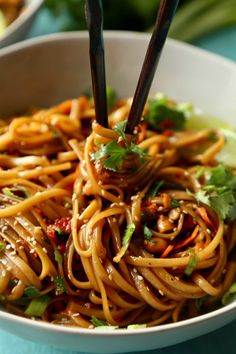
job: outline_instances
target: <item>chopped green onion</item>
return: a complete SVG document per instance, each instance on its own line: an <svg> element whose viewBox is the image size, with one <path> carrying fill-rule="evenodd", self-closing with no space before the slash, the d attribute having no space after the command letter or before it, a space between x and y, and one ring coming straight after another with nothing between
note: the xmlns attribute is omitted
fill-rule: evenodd
<svg viewBox="0 0 236 354"><path fill-rule="evenodd" d="M5 296L1 294L0 295L0 302L4 302L5 300Z"/></svg>
<svg viewBox="0 0 236 354"><path fill-rule="evenodd" d="M145 324L131 324L133 325L128 325L127 328L128 330L133 329L142 329L147 327L147 325Z"/></svg>
<svg viewBox="0 0 236 354"><path fill-rule="evenodd" d="M165 183L165 181L163 180L159 180L161 181L156 182L152 188L148 191L146 197L155 197L158 193L160 189Z"/></svg>
<svg viewBox="0 0 236 354"><path fill-rule="evenodd" d="M108 327L107 322L103 320L98 319L96 316L92 316L91 319L91 323L96 327L101 327L105 326Z"/></svg>
<svg viewBox="0 0 236 354"><path fill-rule="evenodd" d="M223 296L221 300L221 301L223 305L226 305L236 300L236 282L234 282L229 289Z"/></svg>
<svg viewBox="0 0 236 354"><path fill-rule="evenodd" d="M40 291L38 289L31 285L32 286L29 286L24 289L24 293L27 297L31 298L35 298L40 296Z"/></svg>
<svg viewBox="0 0 236 354"><path fill-rule="evenodd" d="M56 275L54 278L54 283L56 286L56 293L62 293L67 292L67 288L64 280L60 275Z"/></svg>
<svg viewBox="0 0 236 354"><path fill-rule="evenodd" d="M199 260L200 259L196 256L195 251L194 249L190 249L189 252L189 257L190 255L189 262L186 267L184 271L185 274L189 276L191 275L197 264Z"/></svg>
<svg viewBox="0 0 236 354"><path fill-rule="evenodd" d="M0 252L4 250L5 248L5 243L4 242L0 242Z"/></svg>
<svg viewBox="0 0 236 354"><path fill-rule="evenodd" d="M116 262L118 263L125 254L129 246L131 239L136 227L135 224L131 223L132 224L127 225L127 227L124 235L122 241L122 246L120 250L117 255L113 258L114 262Z"/></svg>
<svg viewBox="0 0 236 354"><path fill-rule="evenodd" d="M171 204L172 207L179 207L180 205L180 203L176 200L172 200L170 204Z"/></svg>
<svg viewBox="0 0 236 354"><path fill-rule="evenodd" d="M34 317L41 317L44 313L48 305L51 300L51 297L48 295L43 295L43 296L33 299L30 303L25 311L25 313L27 316Z"/></svg>
<svg viewBox="0 0 236 354"><path fill-rule="evenodd" d="M57 250L54 251L54 255L55 261L59 264L57 265L62 265L63 259L63 255Z"/></svg>

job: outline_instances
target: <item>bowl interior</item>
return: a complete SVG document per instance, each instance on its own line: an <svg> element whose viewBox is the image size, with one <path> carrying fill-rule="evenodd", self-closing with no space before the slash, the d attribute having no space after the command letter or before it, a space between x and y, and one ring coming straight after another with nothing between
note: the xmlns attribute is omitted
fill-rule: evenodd
<svg viewBox="0 0 236 354"><path fill-rule="evenodd" d="M3 49L0 55L0 72L2 93L0 99L0 114L3 115L25 110L32 106L47 106L67 98L75 97L84 92L91 86L90 72L89 67L87 34L83 32L79 35L75 33L68 34L52 35L44 39L32 40L8 49ZM196 49L188 45L169 40L166 45L152 87L151 94L161 91L178 100L191 102L208 114L222 118L232 123L236 113L235 97L236 87L236 72L235 65L215 55L211 55L201 50ZM107 83L118 91L120 96L133 95L137 82L148 41L148 35L132 33L116 33L108 32L106 36L106 63Z"/></svg>
<svg viewBox="0 0 236 354"><path fill-rule="evenodd" d="M1 117L27 111L29 107L43 107L52 105L67 98L76 97L91 87L91 82L88 55L88 46L87 33L77 33L54 35L18 44L2 50L0 54L0 75L1 79L0 112ZM236 65L219 57L194 48L188 45L169 40L166 45L152 87L151 94L161 91L167 94L173 99L191 102L207 114L219 117L233 124L236 114ZM177 323L138 331L111 333L96 332L65 328L37 323L31 326L32 321L15 317L0 311L0 316L4 321L4 329L32 339L59 345L68 349L75 349L90 352L122 352L128 346L128 350L147 350L177 343L207 332L223 325L232 320L236 311L236 302L213 313ZM120 96L133 95L149 38L146 34L107 32L105 36L107 83L116 89ZM88 340L93 334L93 341ZM106 343L109 338L111 346Z"/></svg>

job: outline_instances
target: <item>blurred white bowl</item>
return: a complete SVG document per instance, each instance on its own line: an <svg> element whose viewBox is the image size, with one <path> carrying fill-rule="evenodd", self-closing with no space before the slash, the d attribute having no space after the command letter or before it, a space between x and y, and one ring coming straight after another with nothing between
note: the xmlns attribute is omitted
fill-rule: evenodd
<svg viewBox="0 0 236 354"><path fill-rule="evenodd" d="M91 86L88 56L88 42L86 33L75 33L54 35L25 42L3 49L0 54L0 75L1 79L0 112L1 116L23 111L32 106L48 106L67 98L77 96ZM172 324L161 325L156 327L136 330L119 330L115 331L91 330L65 327L24 319L0 310L0 328L15 334L38 342L51 344L71 350L98 353L111 353L147 350L172 345L195 337L217 329L236 318L236 301L228 306L198 317ZM163 91L173 98L179 100L192 102L210 115L219 117L233 124L236 116L236 65L224 59L182 43L169 40L165 47L157 74L152 87L152 92ZM111 86L116 88L120 95L133 95L140 69L148 42L149 36L145 34L114 32L109 32L105 35L107 83Z"/></svg>
<svg viewBox="0 0 236 354"><path fill-rule="evenodd" d="M14 43L24 38L24 36L27 32L36 14L43 2L43 0L25 0L25 4L24 8L22 12L16 19L16 20L11 23L1 35L0 33L0 48L2 48L6 46Z"/></svg>

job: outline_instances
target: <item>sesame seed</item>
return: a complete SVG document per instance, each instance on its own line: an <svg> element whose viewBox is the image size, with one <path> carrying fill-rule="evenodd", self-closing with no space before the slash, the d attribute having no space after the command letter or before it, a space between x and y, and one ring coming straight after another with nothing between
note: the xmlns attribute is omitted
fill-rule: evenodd
<svg viewBox="0 0 236 354"><path fill-rule="evenodd" d="M21 239L19 239L15 241L17 242L15 243L20 243L21 241Z"/></svg>
<svg viewBox="0 0 236 354"><path fill-rule="evenodd" d="M158 290L158 291L162 297L163 295L164 297L164 292L162 290Z"/></svg>
<svg viewBox="0 0 236 354"><path fill-rule="evenodd" d="M109 280L112 280L112 275L110 273L108 276Z"/></svg>
<svg viewBox="0 0 236 354"><path fill-rule="evenodd" d="M14 256L15 254L16 256L16 251L15 250L11 252L10 251L10 255Z"/></svg>
<svg viewBox="0 0 236 354"><path fill-rule="evenodd" d="M12 267L8 266L7 269L7 271L11 271L12 269Z"/></svg>
<svg viewBox="0 0 236 354"><path fill-rule="evenodd" d="M180 280L178 276L175 276L176 281L177 280Z"/></svg>
<svg viewBox="0 0 236 354"><path fill-rule="evenodd" d="M138 275L137 278L139 280L143 280L143 277L140 275Z"/></svg>
<svg viewBox="0 0 236 354"><path fill-rule="evenodd" d="M211 234L211 230L208 228L207 227L206 232L209 234Z"/></svg>
<svg viewBox="0 0 236 354"><path fill-rule="evenodd" d="M98 182L99 187L100 186L102 185L102 181L100 179Z"/></svg>
<svg viewBox="0 0 236 354"><path fill-rule="evenodd" d="M19 249L22 250L24 249L24 246L20 246Z"/></svg>
<svg viewBox="0 0 236 354"><path fill-rule="evenodd" d="M6 271L4 269L1 273L2 277L5 277L6 275Z"/></svg>
<svg viewBox="0 0 236 354"><path fill-rule="evenodd" d="M44 253L47 253L47 249L44 247L42 248Z"/></svg>
<svg viewBox="0 0 236 354"><path fill-rule="evenodd" d="M30 254L32 254L36 251L33 249L32 249L30 250Z"/></svg>
<svg viewBox="0 0 236 354"><path fill-rule="evenodd" d="M9 243L6 247L7 250L11 249L12 247Z"/></svg>

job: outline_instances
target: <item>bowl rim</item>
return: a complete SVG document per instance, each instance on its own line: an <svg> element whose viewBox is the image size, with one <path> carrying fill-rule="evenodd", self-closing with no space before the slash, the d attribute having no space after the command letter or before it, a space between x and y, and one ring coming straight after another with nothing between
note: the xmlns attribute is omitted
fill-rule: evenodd
<svg viewBox="0 0 236 354"><path fill-rule="evenodd" d="M3 40L3 43L5 39L20 28L23 23L33 15L40 7L43 3L44 0L30 0L24 5L23 10L17 18L8 26L6 28L2 34L0 36L0 45Z"/></svg>
<svg viewBox="0 0 236 354"><path fill-rule="evenodd" d="M88 31L71 31L69 32L61 32L43 35L37 37L31 38L15 43L9 45L5 47L0 49L0 58L3 56L8 55L17 51L24 50L30 48L52 43L55 42L61 42L71 40L88 40ZM236 70L236 61L225 57L221 55L210 51L205 49L200 48L188 43L177 40L172 38L168 38L165 45L167 46L169 45L180 48L188 52L192 52L196 55L200 56L209 60L213 60L218 64L227 66L229 69ZM128 40L146 40L150 39L151 34L143 32L127 31L105 30L104 35L105 40L117 39ZM44 1L45 0L35 0L35 7ZM12 25L24 14L22 13L19 18L14 21ZM0 36L0 43L2 38Z"/></svg>
<svg viewBox="0 0 236 354"><path fill-rule="evenodd" d="M96 328L96 330L77 327L70 327L53 324L42 321L22 317L12 314L0 309L0 319L9 321L10 322L15 322L20 325L32 326L36 329L40 329L45 330L51 333L61 333L88 336L92 335L101 337L108 336L113 336L117 337L125 335L128 336L132 336L137 334L143 334L164 333L174 329L185 328L191 325L197 325L202 322L205 322L211 319L219 317L224 314L236 311L236 300L234 302L215 310L199 316L173 323L163 324L151 327L136 329L131 329L107 330ZM88 35L87 31L82 31L78 32L60 33L42 36L11 45L0 50L0 58L13 54L20 50L26 50L34 47L57 42L61 42L72 39L73 40L81 40L83 41L88 39ZM215 60L219 65L223 64L234 71L236 71L236 63L219 55L173 39L168 39L167 44L175 48L179 48L197 55L203 56L207 59ZM104 35L105 39L139 40L142 39L148 40L151 34L125 31L104 31Z"/></svg>

